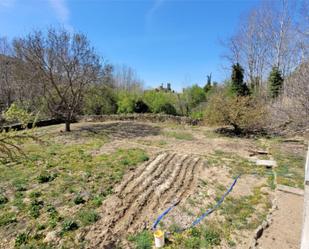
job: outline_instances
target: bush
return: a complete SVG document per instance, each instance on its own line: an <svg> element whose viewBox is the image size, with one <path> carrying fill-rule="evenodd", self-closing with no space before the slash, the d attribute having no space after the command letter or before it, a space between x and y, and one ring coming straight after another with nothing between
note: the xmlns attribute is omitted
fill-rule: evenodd
<svg viewBox="0 0 309 249"><path fill-rule="evenodd" d="M90 115L112 114L117 112L117 101L116 96L112 89L107 86L104 85L100 86L94 86L90 88L87 92L85 96L84 103L84 113Z"/></svg>
<svg viewBox="0 0 309 249"><path fill-rule="evenodd" d="M142 100L138 100L138 102L137 100L134 106L134 112L139 113L145 113L149 112L149 108L147 104Z"/></svg>
<svg viewBox="0 0 309 249"><path fill-rule="evenodd" d="M134 112L135 102L135 98L132 96L128 94L121 94L117 103L118 107L117 113L123 113L127 114L128 113L132 113Z"/></svg>
<svg viewBox="0 0 309 249"><path fill-rule="evenodd" d="M149 107L151 112L154 113L163 113L176 115L176 111L175 106L177 102L177 95L173 93L169 92L165 92L153 90L149 90L151 91L145 91L144 93L143 100Z"/></svg>
<svg viewBox="0 0 309 249"><path fill-rule="evenodd" d="M234 129L235 133L238 134L248 132L253 132L262 130L265 126L266 110L264 106L261 102L254 98L249 96L233 96L226 94L223 92L218 92L211 97L207 106L205 113L205 121L210 124L223 125L231 125Z"/></svg>
<svg viewBox="0 0 309 249"><path fill-rule="evenodd" d="M172 104L168 103L166 103L158 107L158 111L159 113L163 113L171 115L176 115L177 113L175 108Z"/></svg>

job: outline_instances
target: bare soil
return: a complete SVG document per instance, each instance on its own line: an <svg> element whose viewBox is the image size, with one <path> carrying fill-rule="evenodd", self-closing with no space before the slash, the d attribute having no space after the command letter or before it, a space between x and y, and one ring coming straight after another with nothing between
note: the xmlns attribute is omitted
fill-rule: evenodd
<svg viewBox="0 0 309 249"><path fill-rule="evenodd" d="M118 244L122 237L127 235L128 233L151 228L151 222L154 221L157 211L172 204L177 200L185 199L196 184L198 173L201 168L201 158L171 153L162 153L148 163L140 167L134 172L128 175L122 183L118 187L115 194L106 200L103 206L101 215L103 218L93 226L86 237L90 242L89 246L92 248L114 248L116 243Z"/></svg>
<svg viewBox="0 0 309 249"><path fill-rule="evenodd" d="M273 213L272 222L271 226L267 229L265 231L262 237L258 242L258 249L296 249L300 248L301 228L303 213L303 196L277 191L276 194L278 202L278 209Z"/></svg>

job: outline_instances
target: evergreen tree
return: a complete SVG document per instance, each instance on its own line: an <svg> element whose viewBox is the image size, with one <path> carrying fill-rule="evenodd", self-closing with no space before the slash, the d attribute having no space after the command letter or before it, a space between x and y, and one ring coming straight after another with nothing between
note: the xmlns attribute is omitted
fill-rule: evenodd
<svg viewBox="0 0 309 249"><path fill-rule="evenodd" d="M246 83L244 81L244 70L239 63L237 63L232 66L231 85L232 92L239 96L244 96L249 95L250 92L248 87Z"/></svg>
<svg viewBox="0 0 309 249"><path fill-rule="evenodd" d="M270 96L273 98L275 98L279 95L281 90L283 86L283 82L284 80L281 74L281 72L277 66L274 66L271 71L268 79L269 89Z"/></svg>
<svg viewBox="0 0 309 249"><path fill-rule="evenodd" d="M207 75L207 82L205 86L204 85L204 89L205 93L208 93L211 89L212 88L211 81L211 74L209 75Z"/></svg>

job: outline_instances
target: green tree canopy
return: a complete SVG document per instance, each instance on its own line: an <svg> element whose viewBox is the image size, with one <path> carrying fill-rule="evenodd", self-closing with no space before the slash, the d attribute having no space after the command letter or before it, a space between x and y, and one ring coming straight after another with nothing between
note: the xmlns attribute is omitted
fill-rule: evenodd
<svg viewBox="0 0 309 249"><path fill-rule="evenodd" d="M284 80L282 76L281 72L278 67L274 66L271 71L268 79L269 89L270 96L273 98L275 98L279 95L281 90L283 86L283 82Z"/></svg>
<svg viewBox="0 0 309 249"><path fill-rule="evenodd" d="M231 85L231 91L238 96L244 96L249 95L249 89L247 85L244 81L244 70L239 63L237 63L232 66Z"/></svg>

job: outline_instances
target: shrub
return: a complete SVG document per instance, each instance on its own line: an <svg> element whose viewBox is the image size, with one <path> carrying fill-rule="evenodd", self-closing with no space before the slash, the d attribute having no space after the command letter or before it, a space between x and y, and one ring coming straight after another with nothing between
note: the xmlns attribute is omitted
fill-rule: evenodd
<svg viewBox="0 0 309 249"><path fill-rule="evenodd" d="M133 113L134 111L135 101L134 97L128 94L124 95L121 96L117 103L118 107L117 113Z"/></svg>
<svg viewBox="0 0 309 249"><path fill-rule="evenodd" d="M94 86L89 89L88 90L85 96L84 103L84 114L95 115L108 114L112 114L117 112L117 101L115 93L114 93L110 87L103 85L101 86Z"/></svg>
<svg viewBox="0 0 309 249"><path fill-rule="evenodd" d="M162 112L168 114L176 114L176 111L175 106L177 102L177 96L175 93L158 91L154 90L149 90L151 91L145 91L144 93L143 100L149 107L151 112L154 113L160 113Z"/></svg>
<svg viewBox="0 0 309 249"><path fill-rule="evenodd" d="M149 112L149 108L147 104L142 100L139 100L135 102L134 107L134 112L139 113L145 113Z"/></svg>
<svg viewBox="0 0 309 249"><path fill-rule="evenodd" d="M235 133L238 134L245 132L252 132L261 130L265 127L266 110L262 103L256 99L252 97L248 96L234 96L228 95L223 92L218 92L211 97L207 106L205 114L205 121L211 124L222 125L231 125L234 129Z"/></svg>
<svg viewBox="0 0 309 249"><path fill-rule="evenodd" d="M163 113L172 115L176 115L177 113L175 108L172 104L168 103L166 103L158 107L158 111L159 113Z"/></svg>

